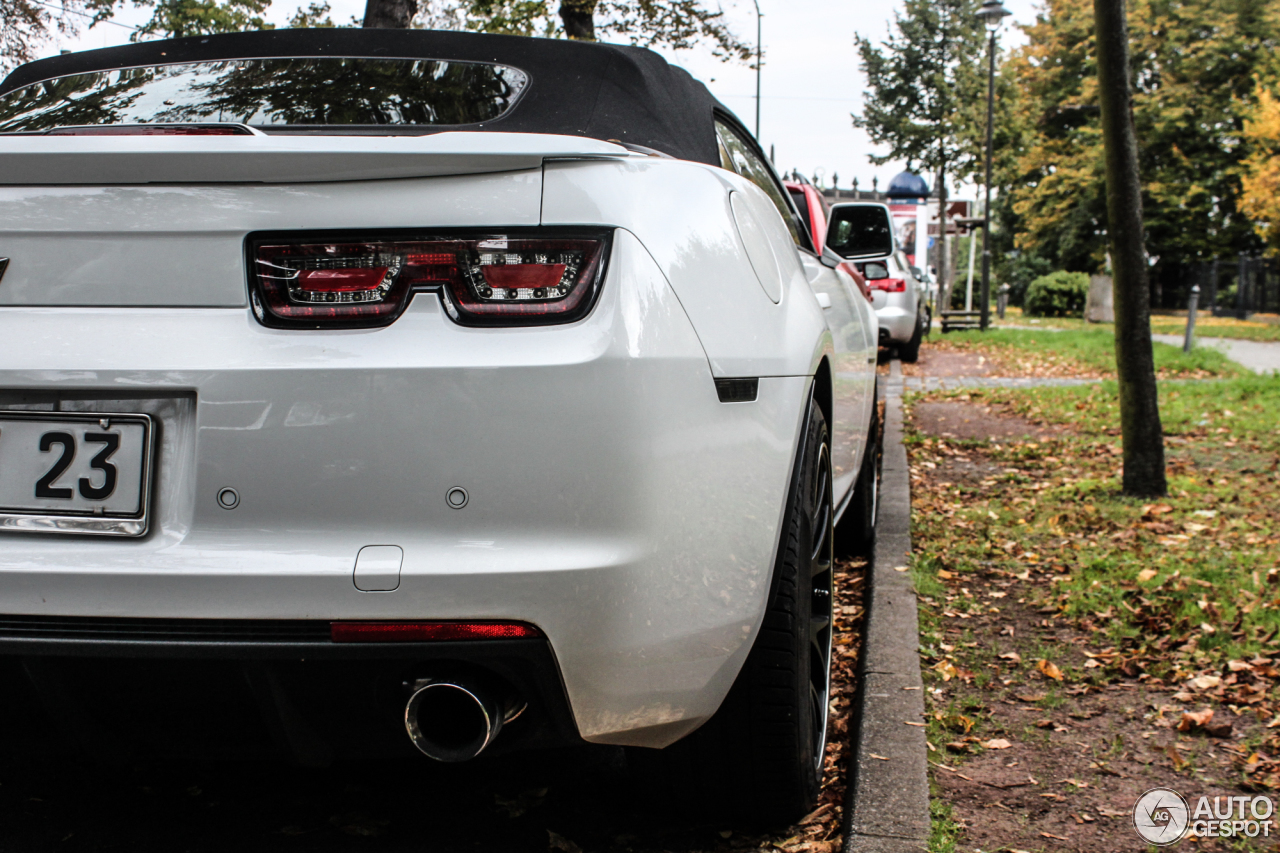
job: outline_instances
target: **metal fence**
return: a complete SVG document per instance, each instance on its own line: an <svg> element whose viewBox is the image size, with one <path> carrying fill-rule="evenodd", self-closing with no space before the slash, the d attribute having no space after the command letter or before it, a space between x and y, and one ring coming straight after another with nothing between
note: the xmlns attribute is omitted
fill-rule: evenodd
<svg viewBox="0 0 1280 853"><path fill-rule="evenodd" d="M1280 313L1280 259L1242 254L1237 256L1185 263L1162 263L1153 271L1152 282L1152 307L1168 309L1185 309L1192 285L1199 285L1201 310L1211 310L1213 315L1245 318L1252 313Z"/></svg>

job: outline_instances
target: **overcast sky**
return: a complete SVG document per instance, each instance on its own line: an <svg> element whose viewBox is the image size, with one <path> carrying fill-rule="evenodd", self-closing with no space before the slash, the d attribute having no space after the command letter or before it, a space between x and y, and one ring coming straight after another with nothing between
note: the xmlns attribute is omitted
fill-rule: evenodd
<svg viewBox="0 0 1280 853"><path fill-rule="evenodd" d="M860 109L865 82L858 65L853 39L855 32L879 42L886 36L900 2L893 0L758 0L763 14L763 65L760 137L767 151L773 145L780 172L795 168L808 175L822 174L828 183L834 175L845 189L856 175L861 188L870 189L873 177L878 177L882 190L902 164L870 165L867 156L878 152L862 132L851 126L850 114ZM751 129L755 121L755 72L743 65L720 63L705 49L662 53L697 77ZM126 43L131 31L124 27L100 24L92 30L47 45L47 55L62 49L88 49ZM722 0L729 24L744 41L755 42L756 18L751 0ZM1021 43L1025 39L1013 23L1031 23L1038 7L1036 0L1003 0L1013 14L1001 32L1002 44ZM341 22L363 13L364 0L331 0L333 20ZM268 17L282 25L302 0L275 0ZM128 8L116 19L123 24L140 24L149 17L149 11ZM961 192L970 196L972 188L961 188Z"/></svg>

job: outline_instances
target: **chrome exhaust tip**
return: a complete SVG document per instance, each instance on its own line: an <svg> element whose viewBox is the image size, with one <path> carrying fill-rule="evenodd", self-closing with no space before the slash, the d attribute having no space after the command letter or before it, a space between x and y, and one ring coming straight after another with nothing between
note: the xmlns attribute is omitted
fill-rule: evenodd
<svg viewBox="0 0 1280 853"><path fill-rule="evenodd" d="M421 753L437 761L451 763L473 759L489 747L498 736L504 724L511 722L524 710L524 703L501 702L496 693L475 679L465 678L441 679L424 678L414 682L405 709L405 724L410 740Z"/></svg>

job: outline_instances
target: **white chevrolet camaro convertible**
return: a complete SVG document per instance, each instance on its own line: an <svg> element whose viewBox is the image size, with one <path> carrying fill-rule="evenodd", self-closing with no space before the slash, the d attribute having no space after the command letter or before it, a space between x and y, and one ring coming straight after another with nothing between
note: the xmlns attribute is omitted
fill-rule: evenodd
<svg viewBox="0 0 1280 853"><path fill-rule="evenodd" d="M0 575L0 716L39 721L53 738L105 756L281 756L306 764L420 752L445 762L516 749L588 743L631 747L637 765L668 780L675 794L759 820L786 821L813 805L822 775L831 651L833 556L866 549L875 529L876 318L835 254L814 245L759 145L701 84L649 51L616 46L460 33L336 29L279 31L150 42L45 59L19 67L0 86Z"/></svg>

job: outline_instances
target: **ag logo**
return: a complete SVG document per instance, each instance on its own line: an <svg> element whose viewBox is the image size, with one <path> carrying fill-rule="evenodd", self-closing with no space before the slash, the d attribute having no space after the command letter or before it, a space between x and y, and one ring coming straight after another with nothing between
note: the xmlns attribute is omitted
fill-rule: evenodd
<svg viewBox="0 0 1280 853"><path fill-rule="evenodd" d="M1183 838L1188 829L1190 813L1187 802L1179 793L1171 789L1159 787L1148 790L1142 795L1134 806L1133 821L1135 829L1143 839L1158 846L1165 846L1175 843Z"/></svg>

